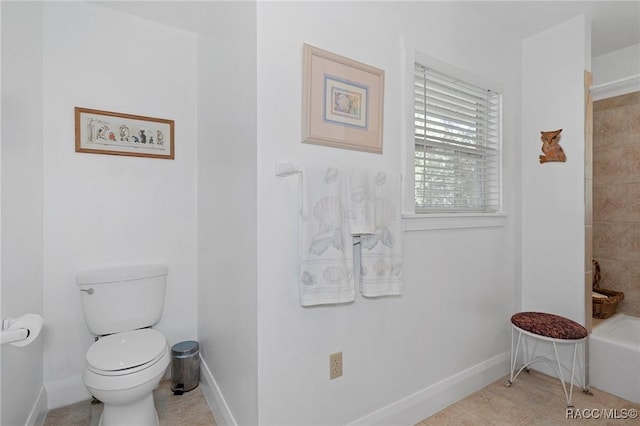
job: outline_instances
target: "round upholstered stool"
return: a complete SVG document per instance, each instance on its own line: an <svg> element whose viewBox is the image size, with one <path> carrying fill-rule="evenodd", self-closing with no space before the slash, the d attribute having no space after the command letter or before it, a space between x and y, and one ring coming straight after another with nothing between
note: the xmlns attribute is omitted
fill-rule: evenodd
<svg viewBox="0 0 640 426"><path fill-rule="evenodd" d="M583 345L588 336L588 332L585 327L567 318L554 314L539 312L522 312L514 314L511 318L512 328L511 357L511 364L510 379L506 386L510 386L521 372L529 367L533 363L543 361L549 362L558 375L564 391L568 406L572 406L572 395L576 364L578 357L578 346ZM566 344L573 345L573 358L570 373L571 378L569 392L567 388L563 373L563 368L569 371L560 361L558 354L557 344ZM541 356L534 356L538 341L546 341L552 344L557 364L556 369L552 359ZM514 375L521 340L525 342L523 346L524 358L524 364ZM530 355L526 346L526 338L534 339L534 347ZM588 392L584 382L584 365L579 367L583 391ZM514 347L515 334L517 334L517 340Z"/></svg>

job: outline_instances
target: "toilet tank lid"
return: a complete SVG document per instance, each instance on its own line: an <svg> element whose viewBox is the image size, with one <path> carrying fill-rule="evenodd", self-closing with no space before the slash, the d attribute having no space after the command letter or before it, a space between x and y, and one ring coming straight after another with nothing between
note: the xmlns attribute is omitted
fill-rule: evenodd
<svg viewBox="0 0 640 426"><path fill-rule="evenodd" d="M152 264L154 265L132 265L107 267L98 269L81 271L76 274L76 281L78 285L107 283L134 280L168 275L168 267L164 265Z"/></svg>

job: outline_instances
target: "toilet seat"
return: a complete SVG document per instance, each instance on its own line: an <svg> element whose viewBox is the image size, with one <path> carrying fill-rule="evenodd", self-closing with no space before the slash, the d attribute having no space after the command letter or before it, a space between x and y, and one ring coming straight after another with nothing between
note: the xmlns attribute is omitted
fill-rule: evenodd
<svg viewBox="0 0 640 426"><path fill-rule="evenodd" d="M86 355L86 365L87 369L97 374L108 376L119 376L132 374L153 366L159 360L164 357L168 350L165 337L158 331L150 329L140 329L109 335L100 339L89 348Z"/></svg>

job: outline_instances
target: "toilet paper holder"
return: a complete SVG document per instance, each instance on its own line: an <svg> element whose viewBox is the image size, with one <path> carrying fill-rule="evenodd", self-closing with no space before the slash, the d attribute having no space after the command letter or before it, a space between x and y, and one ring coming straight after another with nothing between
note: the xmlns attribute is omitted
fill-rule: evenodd
<svg viewBox="0 0 640 426"><path fill-rule="evenodd" d="M7 317L3 318L2 321L0 333L0 344L10 343L11 344L18 347L26 345L35 339L40 332L43 320L41 316L36 314L28 314L17 318Z"/></svg>

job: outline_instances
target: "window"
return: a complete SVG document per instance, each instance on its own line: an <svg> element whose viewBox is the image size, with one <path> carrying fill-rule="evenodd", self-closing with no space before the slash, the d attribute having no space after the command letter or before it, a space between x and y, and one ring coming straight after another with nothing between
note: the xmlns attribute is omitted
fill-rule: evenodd
<svg viewBox="0 0 640 426"><path fill-rule="evenodd" d="M500 121L501 95L495 91L467 82L415 62L414 83L415 154L414 158L415 180L415 213L456 212L497 212L500 208Z"/></svg>

